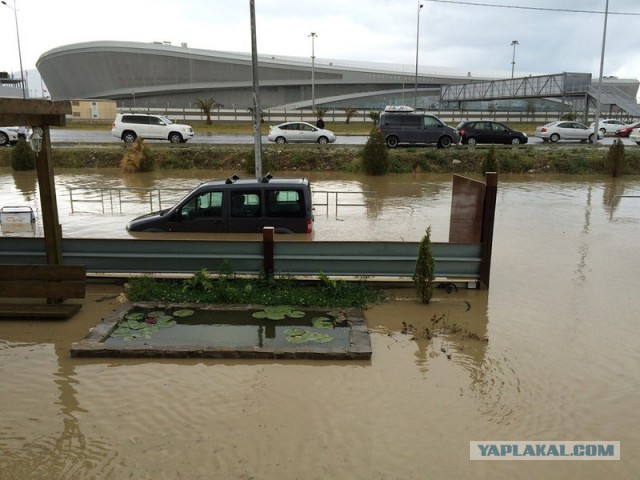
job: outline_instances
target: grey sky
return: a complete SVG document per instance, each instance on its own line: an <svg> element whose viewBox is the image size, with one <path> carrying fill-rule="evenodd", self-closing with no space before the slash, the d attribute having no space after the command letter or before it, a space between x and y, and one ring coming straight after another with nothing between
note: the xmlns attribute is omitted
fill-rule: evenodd
<svg viewBox="0 0 640 480"><path fill-rule="evenodd" d="M487 0L451 2L423 0L420 22L419 62L421 71L431 66L457 68L472 72L501 71L510 76L513 49L510 42L517 39L515 74L574 72L588 72L597 77L599 71L604 15L591 13L547 11L543 8L604 12L606 0ZM249 0L111 0L105 3L82 0L16 0L24 69L33 69L39 56L50 49L68 44L96 40L151 41L169 41L176 45L186 42L190 47L241 52L250 52ZM255 0L259 53L311 57L310 33L316 31L315 52L318 62L325 58L415 65L418 0L321 0L316 2L283 0ZM610 0L604 74L628 78L640 78L640 37L635 29L640 25L640 0ZM13 10L0 4L0 70L20 71ZM612 12L624 12L628 15L617 15ZM13 0L5 0L13 8ZM532 7L536 10L512 7Z"/></svg>

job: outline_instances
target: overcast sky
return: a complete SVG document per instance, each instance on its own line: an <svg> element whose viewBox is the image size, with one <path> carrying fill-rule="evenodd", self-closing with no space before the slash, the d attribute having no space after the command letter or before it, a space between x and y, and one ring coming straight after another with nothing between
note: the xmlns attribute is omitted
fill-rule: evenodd
<svg viewBox="0 0 640 480"><path fill-rule="evenodd" d="M575 72L592 73L596 79L599 73L606 0L462 0L458 1L422 0L423 7L419 15L418 0L255 0L258 53L311 57L311 32L316 32L315 53L318 63L324 59L336 59L404 64L415 67L418 15L419 20L419 63L421 72L430 66L456 68L471 72L501 71L510 77L513 52L512 40L518 40L515 52L515 74ZM189 47L249 53L251 49L249 0L111 0L107 2L84 0L16 0L23 68L33 69L40 55L53 48L80 42L104 40L149 42L166 41L178 46L185 41ZM609 4L604 75L640 79L640 0L609 0ZM13 7L14 0L5 0L11 8L0 3L0 71L20 71Z"/></svg>

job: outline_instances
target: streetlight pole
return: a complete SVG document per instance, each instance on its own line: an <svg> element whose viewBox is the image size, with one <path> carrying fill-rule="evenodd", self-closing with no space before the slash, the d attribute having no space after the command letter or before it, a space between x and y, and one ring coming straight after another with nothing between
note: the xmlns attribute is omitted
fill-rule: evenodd
<svg viewBox="0 0 640 480"><path fill-rule="evenodd" d="M515 54L516 46L520 44L519 43L517 40L512 40L511 45L513 48L513 53L512 60L511 64L512 64L511 78L513 79L514 77L515 59Z"/></svg>
<svg viewBox="0 0 640 480"><path fill-rule="evenodd" d="M601 55L597 96L595 117L594 122L594 143L599 143L599 122L601 103L602 87L603 73L605 54L606 38L608 14L608 10L609 0L606 0L605 9L603 33L601 52ZM588 101L587 103L586 114L588 114Z"/></svg>
<svg viewBox="0 0 640 480"><path fill-rule="evenodd" d="M20 67L20 73L22 86L23 98L26 99L27 97L26 93L26 89L22 59L19 33L17 13L16 0L14 0L14 7L9 6L5 0L2 0L1 3L14 11L15 24L16 28L17 41L19 57Z"/></svg>
<svg viewBox="0 0 640 480"><path fill-rule="evenodd" d="M311 58L312 62L311 77L311 83L312 105L312 110L316 111L315 110L315 56L314 41L317 36L316 32L311 32L310 36L312 40L312 53Z"/></svg>
<svg viewBox="0 0 640 480"><path fill-rule="evenodd" d="M414 102L414 108L417 109L418 87L418 67L419 45L420 18L420 14L422 7L423 9L423 4L418 0L417 21L416 46L416 54L415 77L415 84L414 89L415 89L414 93L415 97Z"/></svg>

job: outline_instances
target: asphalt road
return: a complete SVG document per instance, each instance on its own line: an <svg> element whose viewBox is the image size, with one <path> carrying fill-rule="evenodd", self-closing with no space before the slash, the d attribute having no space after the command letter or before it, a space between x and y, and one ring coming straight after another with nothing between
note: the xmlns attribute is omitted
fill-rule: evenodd
<svg viewBox="0 0 640 480"><path fill-rule="evenodd" d="M109 143L114 144L123 143L117 138L112 136L108 130L103 131L99 130L53 129L51 131L52 143L85 143L96 144ZM253 144L253 135L243 134L224 134L207 133L203 134L197 134L188 142L192 144ZM363 145L366 143L368 136L364 135L338 135L335 143L345 145ZM550 145L535 137L529 137L529 143L533 145ZM611 145L615 137L606 137L599 142L603 145ZM560 142L553 145L580 145L580 142L572 141ZM633 142L628 139L622 139L625 145L635 146L635 142ZM270 143L264 135L262 138L263 145ZM165 143L167 142L150 140L151 143Z"/></svg>

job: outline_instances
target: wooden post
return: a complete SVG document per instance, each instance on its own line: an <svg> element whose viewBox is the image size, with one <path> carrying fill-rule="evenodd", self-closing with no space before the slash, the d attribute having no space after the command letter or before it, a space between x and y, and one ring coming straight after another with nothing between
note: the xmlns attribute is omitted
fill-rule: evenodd
<svg viewBox="0 0 640 480"><path fill-rule="evenodd" d="M270 279L274 273L274 227L263 227L263 265L265 276Z"/></svg>
<svg viewBox="0 0 640 480"><path fill-rule="evenodd" d="M51 151L50 130L47 125L42 125L43 135L42 149L37 155L36 161L38 182L40 191L42 214L47 264L56 265L60 265L63 263L62 254L62 238L61 227L59 221L53 168L51 157Z"/></svg>
<svg viewBox="0 0 640 480"><path fill-rule="evenodd" d="M481 252L480 289L489 289L490 275L493 236L495 218L495 211L497 195L497 189L498 175L494 172L486 172L486 186L484 199L481 243Z"/></svg>

